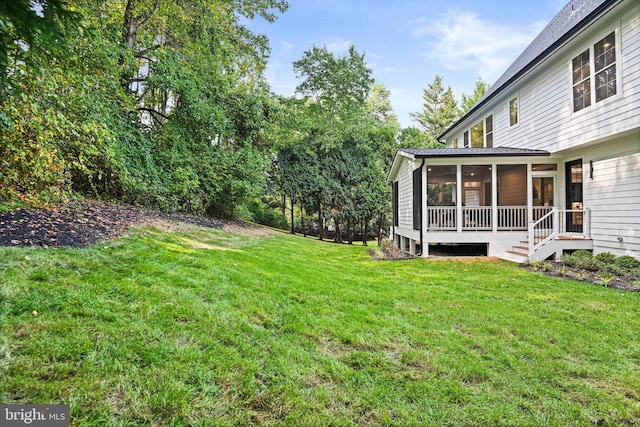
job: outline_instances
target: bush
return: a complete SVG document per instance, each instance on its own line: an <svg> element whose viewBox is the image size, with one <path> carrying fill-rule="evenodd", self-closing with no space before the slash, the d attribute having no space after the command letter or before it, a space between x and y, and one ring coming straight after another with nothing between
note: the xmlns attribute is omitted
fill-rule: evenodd
<svg viewBox="0 0 640 427"><path fill-rule="evenodd" d="M569 255L563 255L561 259L564 264L574 267L586 270L598 270L601 263L595 258L593 256L591 252L586 250L578 250Z"/></svg>
<svg viewBox="0 0 640 427"><path fill-rule="evenodd" d="M617 267L631 270L632 269L640 268L640 260L639 260L632 256L626 255L619 257L615 259L615 264Z"/></svg>
<svg viewBox="0 0 640 427"><path fill-rule="evenodd" d="M252 220L257 223L275 228L286 230L288 229L288 221L259 199L253 199L248 205L248 209L252 217Z"/></svg>
<svg viewBox="0 0 640 427"><path fill-rule="evenodd" d="M604 266L605 265L611 265L615 262L616 256L613 254L609 252L605 252L597 254L593 257Z"/></svg>

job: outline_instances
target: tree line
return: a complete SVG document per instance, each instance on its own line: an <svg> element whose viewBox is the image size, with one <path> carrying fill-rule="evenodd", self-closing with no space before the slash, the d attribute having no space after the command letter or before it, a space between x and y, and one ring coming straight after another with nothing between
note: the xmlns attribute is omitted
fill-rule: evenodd
<svg viewBox="0 0 640 427"><path fill-rule="evenodd" d="M419 127L402 129L390 105L390 91L374 80L363 55L352 45L345 55L336 55L323 46L311 46L293 66L300 82L293 98L272 94L263 74L269 54L268 40L262 35L252 33L242 22L260 16L271 23L289 7L285 0L119 0L115 1L17 0L0 5L0 204L6 206L52 204L80 195L166 210L253 220L323 237L327 229L338 242L380 233L386 226L391 200L386 175L397 148L438 146L436 138L484 93L488 86L479 79L474 95L464 96L460 108L439 75L424 91L424 110L411 115Z"/></svg>

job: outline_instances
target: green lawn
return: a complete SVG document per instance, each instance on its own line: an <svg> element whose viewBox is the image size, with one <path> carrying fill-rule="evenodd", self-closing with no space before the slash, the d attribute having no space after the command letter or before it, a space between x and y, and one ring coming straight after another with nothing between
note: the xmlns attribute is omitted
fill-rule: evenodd
<svg viewBox="0 0 640 427"><path fill-rule="evenodd" d="M373 261L363 246L335 245L283 234L259 238L194 228L168 234L152 228L137 229L132 235L87 249L0 248L0 402L70 403L74 425L403 425L640 425L640 295L531 273L508 262L480 260L466 262L417 260L389 262Z"/></svg>

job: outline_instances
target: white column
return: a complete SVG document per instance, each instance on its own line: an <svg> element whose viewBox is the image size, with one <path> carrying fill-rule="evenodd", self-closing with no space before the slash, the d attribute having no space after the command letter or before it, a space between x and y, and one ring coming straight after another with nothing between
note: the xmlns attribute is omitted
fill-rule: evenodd
<svg viewBox="0 0 640 427"><path fill-rule="evenodd" d="M462 232L463 221L462 204L462 194L463 190L462 175L462 165L459 164L455 167L457 168L456 173L456 183L457 181L456 190L456 218L457 232Z"/></svg>
<svg viewBox="0 0 640 427"><path fill-rule="evenodd" d="M429 255L428 250L428 240L427 236L428 232L427 225L428 220L427 213L428 207L427 188L428 170L428 166L425 161L422 173L422 196L423 201L421 209L422 209L422 221L421 225L422 229L422 240L420 243L421 247L422 257L426 257Z"/></svg>
<svg viewBox="0 0 640 427"><path fill-rule="evenodd" d="M497 164L493 163L491 167L492 168L491 172L492 178L492 219L492 230L495 234L497 232L498 222L497 196Z"/></svg>
<svg viewBox="0 0 640 427"><path fill-rule="evenodd" d="M532 177L532 164L527 162L527 218L530 223L533 219L533 211L532 198L533 194Z"/></svg>

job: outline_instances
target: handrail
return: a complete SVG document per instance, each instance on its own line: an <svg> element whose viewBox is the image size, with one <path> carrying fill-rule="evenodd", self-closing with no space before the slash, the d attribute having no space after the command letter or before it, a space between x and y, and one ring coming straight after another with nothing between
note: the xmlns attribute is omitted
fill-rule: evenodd
<svg viewBox="0 0 640 427"><path fill-rule="evenodd" d="M558 234L558 215L559 209L554 208L537 220L535 221L529 221L528 232L528 247L529 245L528 255L530 256L534 253L536 249L547 243L549 241L554 239Z"/></svg>
<svg viewBox="0 0 640 427"><path fill-rule="evenodd" d="M573 209L559 209L554 207L552 210L537 220L529 222L528 231L528 255L530 256L539 248L551 240L555 239L561 234L579 235L585 238L589 238L591 233L590 226L590 213L589 209L583 209L577 210ZM567 230L566 218L567 214L579 215L582 230L578 232Z"/></svg>

